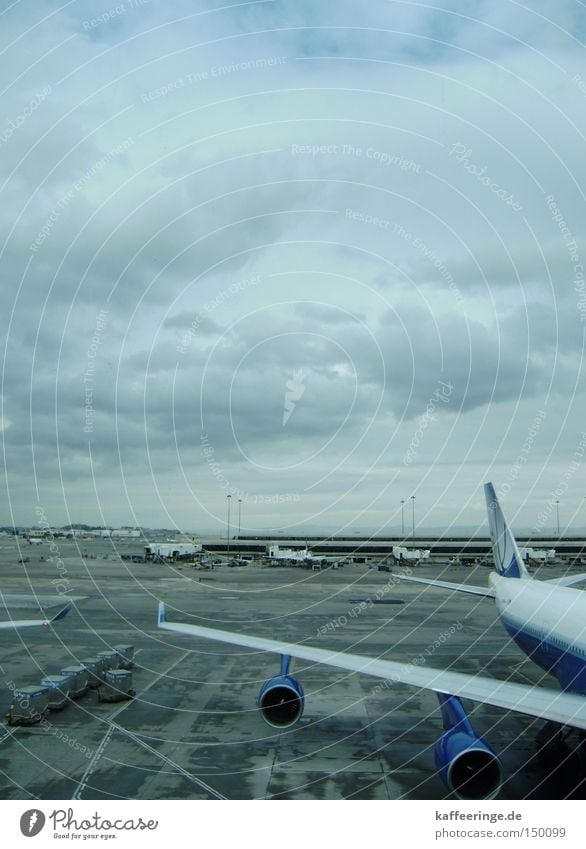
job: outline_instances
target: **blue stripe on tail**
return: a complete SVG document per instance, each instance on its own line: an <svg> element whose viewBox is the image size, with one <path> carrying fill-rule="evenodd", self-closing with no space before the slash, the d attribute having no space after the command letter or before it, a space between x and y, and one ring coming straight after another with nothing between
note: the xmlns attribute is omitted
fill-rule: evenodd
<svg viewBox="0 0 586 849"><path fill-rule="evenodd" d="M508 526L501 509L492 482L484 485L495 568L498 574L508 578L526 579L530 576L524 564L516 542Z"/></svg>

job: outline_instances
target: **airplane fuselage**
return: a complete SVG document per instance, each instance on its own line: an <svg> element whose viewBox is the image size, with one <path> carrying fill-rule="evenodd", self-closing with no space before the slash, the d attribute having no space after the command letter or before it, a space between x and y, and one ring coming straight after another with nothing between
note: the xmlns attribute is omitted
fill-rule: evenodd
<svg viewBox="0 0 586 849"><path fill-rule="evenodd" d="M586 592L567 587L557 586L540 581L511 579L494 573L490 575L490 583L495 589L495 601L501 622L511 637L530 659L547 672L555 676L563 690L586 695Z"/></svg>

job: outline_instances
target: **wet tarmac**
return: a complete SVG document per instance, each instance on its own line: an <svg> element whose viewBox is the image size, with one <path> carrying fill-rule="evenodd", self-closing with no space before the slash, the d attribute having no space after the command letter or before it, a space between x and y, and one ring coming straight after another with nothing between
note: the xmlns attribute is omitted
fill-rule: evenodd
<svg viewBox="0 0 586 849"><path fill-rule="evenodd" d="M10 538L0 541L0 589L17 597L13 618L35 617L34 594L46 599L53 613L62 591L80 599L68 617L54 627L0 632L0 717L5 715L11 701L11 687L37 683L45 676L122 642L135 645L134 699L117 703L99 702L95 691L49 715L43 726L17 727L0 724L0 799L178 799L201 798L258 799L444 799L448 793L435 772L433 748L443 729L434 693L322 666L300 663L293 667L306 692L305 713L297 726L279 733L264 723L255 705L261 683L279 671L278 657L159 631L156 627L156 602L165 601L171 619L407 662L415 662L556 688L508 639L489 600L395 582L389 574L360 565L317 571L278 567L224 567L213 570L124 562L118 554L141 551L137 543L74 542L57 540L52 562L48 544L18 550ZM500 756L506 779L500 799L583 797L573 757L553 774L535 758L535 734L543 725L530 718L467 702L476 731L486 737ZM486 585L489 569L449 568L443 578ZM437 566L417 568L420 575L437 574ZM0 619L9 615L0 603ZM368 604L369 599L394 603Z"/></svg>

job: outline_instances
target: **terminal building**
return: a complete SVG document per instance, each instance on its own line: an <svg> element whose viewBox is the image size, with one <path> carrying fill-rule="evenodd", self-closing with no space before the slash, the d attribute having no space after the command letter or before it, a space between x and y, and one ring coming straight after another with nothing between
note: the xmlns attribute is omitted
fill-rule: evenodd
<svg viewBox="0 0 586 849"><path fill-rule="evenodd" d="M204 549L210 552L254 555L257 559L268 556L270 547L277 546L299 551L309 548L313 555L334 555L361 563L374 559L393 558L394 551L399 547L408 550L429 550L429 555L421 561L427 564L451 562L455 564L492 566L492 549L489 537L465 537L421 536L405 538L389 537L286 537L252 536L246 535L228 540L216 537L201 540ZM530 564L545 565L586 566L586 536L559 537L533 537L518 535L517 540L519 547Z"/></svg>

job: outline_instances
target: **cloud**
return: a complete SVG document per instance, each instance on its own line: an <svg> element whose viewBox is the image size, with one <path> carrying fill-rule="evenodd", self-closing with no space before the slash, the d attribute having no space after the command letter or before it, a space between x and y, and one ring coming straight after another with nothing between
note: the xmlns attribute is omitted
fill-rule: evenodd
<svg viewBox="0 0 586 849"><path fill-rule="evenodd" d="M128 5L118 14L108 5L16 4L3 15L4 124L0 124L0 244L3 418L0 422L9 490L4 510L26 517L38 487L61 513L86 500L89 480L111 512L110 522L132 521L134 508L155 525L162 510L179 523L217 522L227 487L304 495L288 508L295 521L339 523L386 498L387 491L427 486L438 500L436 524L449 515L449 504L476 488L490 464L504 476L536 407L549 412L522 484L554 487L575 437L575 407L583 397L583 295L579 276L584 262L582 156L586 126L580 45L584 18L572 3L542 3L538 11L509 4L381 4L278 2L235 6L182 2ZM417 456L407 469L402 459L441 381L452 386L448 403L437 404ZM289 382L301 372L304 389L283 426ZM223 481L201 448L206 433Z"/></svg>

